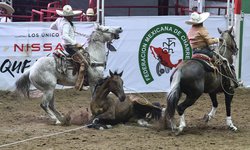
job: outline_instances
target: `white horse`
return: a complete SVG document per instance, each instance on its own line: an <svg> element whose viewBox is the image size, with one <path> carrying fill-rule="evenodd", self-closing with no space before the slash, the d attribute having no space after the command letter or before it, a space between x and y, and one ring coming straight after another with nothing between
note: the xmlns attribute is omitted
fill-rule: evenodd
<svg viewBox="0 0 250 150"><path fill-rule="evenodd" d="M30 85L32 84L38 89L43 92L42 102L40 105L51 118L55 121L57 125L63 123L64 117L55 109L54 104L54 92L56 84L68 86L74 86L77 79L78 73L73 76L73 70L67 70L65 74L59 73L56 68L56 62L54 57L41 57L26 71L24 73L16 82L16 91L21 94L25 96L29 97L29 93ZM106 42L109 46L113 39L119 39L119 35L122 31L122 27L116 27L96 25L95 31L93 31L89 38L89 44L87 48L87 52L89 53L90 63L87 72L89 85L92 92L92 90L98 80L103 77L103 71L106 65L106 53L105 44Z"/></svg>

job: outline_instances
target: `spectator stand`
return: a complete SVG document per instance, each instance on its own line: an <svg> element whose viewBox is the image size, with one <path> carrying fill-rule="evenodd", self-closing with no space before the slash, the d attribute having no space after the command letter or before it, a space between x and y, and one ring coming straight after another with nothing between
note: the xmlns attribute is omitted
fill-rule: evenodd
<svg viewBox="0 0 250 150"><path fill-rule="evenodd" d="M32 9L31 21L36 21L36 16L38 16L38 21L45 22L50 22L55 20L59 17L56 12L56 10L62 10L63 6L67 4L67 2L54 1L55 2L52 2L48 3L47 8L48 9L42 9L38 10ZM84 15L84 14L79 15L81 16L75 16L74 20L75 19L77 21L83 21ZM82 9L81 11L83 11Z"/></svg>
<svg viewBox="0 0 250 150"><path fill-rule="evenodd" d="M13 18L13 22L22 21L46 21L44 22L54 21L58 17L56 13L56 9L61 9L65 4L69 4L69 0L33 0L32 2L29 0L0 0L3 1L7 1L12 4L15 9L15 13L9 17ZM171 5L168 0L163 3L156 5L152 6L146 5L121 5L117 2L118 5L112 5L114 4L106 5L104 4L105 0L89 0L89 8L93 8L96 14L97 20L95 21L104 24L104 16L109 16L117 13L110 13L109 12L110 10L114 10L114 12L121 10L121 9L126 10L127 8L127 14L125 10L124 12L123 16L133 16L136 9L138 13L141 9L145 9L150 10L150 9L155 10L156 13L153 15L169 15L169 12L173 12L175 13L170 15L187 15L194 10L190 9L190 7L180 4L180 0L176 0ZM228 7L220 6L205 6L203 11L210 11L211 9L216 10L219 10L215 13L211 13L214 15L228 15ZM76 16L74 21L86 21L85 14L80 15L82 16ZM233 0L218 0L221 2L231 1L230 5L233 5ZM205 0L209 2L213 0ZM83 2L81 0L77 0L80 2ZM140 15L140 13L136 14L136 15ZM142 16L146 14L141 14Z"/></svg>

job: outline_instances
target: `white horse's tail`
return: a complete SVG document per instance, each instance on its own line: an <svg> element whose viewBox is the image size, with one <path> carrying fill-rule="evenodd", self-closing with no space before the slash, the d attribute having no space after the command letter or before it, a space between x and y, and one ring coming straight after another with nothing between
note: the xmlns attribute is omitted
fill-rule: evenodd
<svg viewBox="0 0 250 150"><path fill-rule="evenodd" d="M17 92L22 95L26 97L29 97L29 92L31 81L30 83L29 77L30 71L28 70L29 71L25 71L21 77L15 82L16 88L16 92Z"/></svg>

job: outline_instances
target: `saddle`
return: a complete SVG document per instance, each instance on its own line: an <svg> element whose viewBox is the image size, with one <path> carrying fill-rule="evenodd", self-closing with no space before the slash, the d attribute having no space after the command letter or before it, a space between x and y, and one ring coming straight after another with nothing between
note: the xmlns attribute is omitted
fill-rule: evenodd
<svg viewBox="0 0 250 150"><path fill-rule="evenodd" d="M58 72L62 74L66 74L68 70L73 70L73 74L71 75L75 75L77 70L79 69L79 64L73 61L71 57L67 54L60 50L53 52L53 56L56 62L56 68Z"/></svg>
<svg viewBox="0 0 250 150"><path fill-rule="evenodd" d="M72 75L74 76L78 72L80 68L80 64L74 61L71 56L67 54L60 50L53 52L53 56L56 62L56 70L61 74L62 74L66 75L68 70L72 70ZM87 73L85 70L84 75L84 84L82 85L87 86L88 86L88 80Z"/></svg>
<svg viewBox="0 0 250 150"><path fill-rule="evenodd" d="M214 72L218 70L216 69L218 69L216 64L214 63L213 54L210 52L206 52L211 50L205 50L207 51L196 52L193 54L191 60L195 60L201 63L204 67L207 72Z"/></svg>

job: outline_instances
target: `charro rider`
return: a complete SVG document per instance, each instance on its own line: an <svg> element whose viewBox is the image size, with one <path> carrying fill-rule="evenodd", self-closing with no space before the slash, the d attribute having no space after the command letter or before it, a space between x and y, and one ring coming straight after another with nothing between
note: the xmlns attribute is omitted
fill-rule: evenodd
<svg viewBox="0 0 250 150"><path fill-rule="evenodd" d="M14 10L12 6L11 6L5 2L0 2L0 15L9 15L13 14L15 10ZM11 22L10 18L5 16L0 16L0 22Z"/></svg>
<svg viewBox="0 0 250 150"><path fill-rule="evenodd" d="M61 17L56 19L56 21L51 24L50 28L54 30L58 30L63 45L67 53L71 56L74 61L80 64L80 70L79 68L78 78L76 82L75 87L76 89L81 90L84 80L84 71L88 64L85 58L80 52L79 50L82 49L82 45L76 42L75 31L75 27L72 21L74 16L82 14L82 11L78 10L73 11L71 6L69 5L65 5L62 11L60 10L56 10L56 13Z"/></svg>
<svg viewBox="0 0 250 150"><path fill-rule="evenodd" d="M190 17L190 20L187 20L185 23L192 26L188 32L187 35L194 54L199 53L206 54L210 57L216 59L215 55L215 53L211 50L209 46L213 44L220 43L218 42L223 41L223 39L210 37L206 27L203 26L203 22L210 16L210 13L206 12L199 14L197 12L193 12ZM230 70L227 72L229 72L228 76L231 77L235 88L238 87L238 83L236 77L234 69L231 69L229 66L228 61L225 61L223 62L228 64L225 65L228 66L224 69ZM219 57L223 59L224 60L224 57L220 55L219 56L217 55ZM231 84L230 86L232 87L232 83L229 84Z"/></svg>

